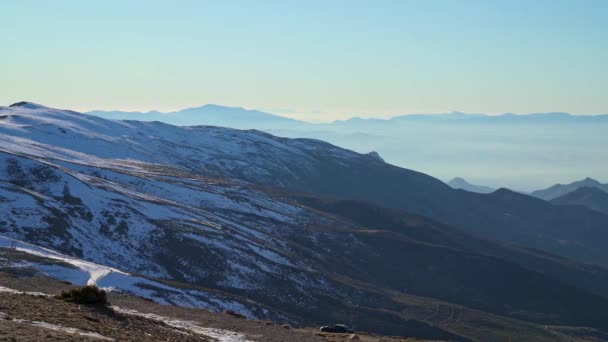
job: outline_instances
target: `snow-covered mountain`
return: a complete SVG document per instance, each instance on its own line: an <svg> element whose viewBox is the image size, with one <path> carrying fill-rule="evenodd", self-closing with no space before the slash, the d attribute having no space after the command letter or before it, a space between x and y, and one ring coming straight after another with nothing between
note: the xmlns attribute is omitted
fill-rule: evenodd
<svg viewBox="0 0 608 342"><path fill-rule="evenodd" d="M363 297L363 291L332 275L333 259L346 247L365 246L350 232L353 224L281 199L246 181L251 178L265 181L296 180L293 168L307 169L321 158L347 159L352 158L381 163L374 158L341 149L319 141L281 139L256 131L244 131L215 127L179 127L157 122L113 121L25 102L0 109L0 235L59 252L71 263L94 263L117 271L103 277L100 285L129 291L165 303L236 311L249 317L298 323L330 317L337 308L348 304L350 296ZM83 279L82 272L37 266L50 275ZM382 329L396 333L409 325L387 324Z"/></svg>
<svg viewBox="0 0 608 342"><path fill-rule="evenodd" d="M88 114L110 119L157 121L178 125L214 125L242 129L258 129L274 135L293 138L312 138L321 140L362 153L376 151L390 164L423 171L445 180L457 174L484 180L493 187L505 185L511 188L528 189L584 173L601 174L608 166L608 162L599 156L603 155L602 146L608 145L608 139L604 133L608 124L608 115L574 115L566 113L543 113L491 115L462 113L414 114L401 115L388 119L354 117L348 120L325 123L311 123L295 120L261 111L212 104L169 112L158 112L92 111ZM567 170L554 166L565 164L572 165ZM520 171L516 173L508 172L515 164Z"/></svg>
<svg viewBox="0 0 608 342"><path fill-rule="evenodd" d="M112 166L133 170L149 169L153 165L172 165L178 169L221 178L254 179L258 182L287 180L292 181L296 177L290 169L307 170L324 158L377 160L372 157L364 157L357 153L339 148L318 140L278 138L258 131L247 131L207 126L179 127L157 122L121 121L107 120L74 112L52 109L28 103L27 105L2 109L4 115L2 129L6 134L3 138L3 149L25 154L76 162L84 162L88 165L101 166Z"/></svg>
<svg viewBox="0 0 608 342"><path fill-rule="evenodd" d="M310 305L307 299L315 288L324 292L329 291L328 280L313 269L313 260L289 257L293 253L286 242L297 233L293 228L324 223L324 218L303 208L275 200L264 194L227 177L231 174L270 178L259 165L274 162L273 156L264 153L265 146L278 144L266 134L253 131L246 132L210 127L181 128L159 123L122 122L105 120L73 112L57 110L27 103L0 109L0 206L5 214L0 220L0 234L45 246L67 254L145 276L181 281L217 288L246 291L256 289L277 298L276 302L297 300L303 306ZM297 156L292 165L297 165L308 158L306 153L323 143L312 141L295 141L281 146L284 152ZM288 282L296 285L278 294L280 287L267 287L270 282ZM333 285L330 290L338 297L340 291ZM313 241L319 236L311 232L308 237ZM289 177L289 168L284 166L285 177ZM336 149L337 157L345 153Z"/></svg>
<svg viewBox="0 0 608 342"><path fill-rule="evenodd" d="M541 298L557 293L578 298L561 311L554 323L603 325L602 318L596 314L608 301L596 294L608 288L608 272L592 266L535 256L537 252L525 251L476 239L426 218L352 202L325 203L296 194L308 190L321 194L355 198L377 194L394 195L383 186L363 184L360 179L389 182L399 178L394 194L402 197L395 205L412 204L412 208L439 212L432 196L458 193L440 181L420 173L388 165L373 155L360 154L317 140L280 138L265 133L207 126L179 127L157 122L115 121L26 102L0 108L0 235L50 249L75 263L90 262L117 271L102 278L104 286L124 288L165 303L199 305L219 310L236 310L250 317L313 323L341 320L357 315L360 329L398 334L420 330L436 337L463 334L472 326L460 322L456 328L436 313L437 299L516 318L535 320L553 313L548 307L531 307L529 298ZM499 285L505 275L524 292L507 307L503 304L509 290ZM575 278L584 290L568 287ZM49 274L81 274L56 269ZM480 275L472 283L470 274ZM435 324L449 333L427 324Z"/></svg>

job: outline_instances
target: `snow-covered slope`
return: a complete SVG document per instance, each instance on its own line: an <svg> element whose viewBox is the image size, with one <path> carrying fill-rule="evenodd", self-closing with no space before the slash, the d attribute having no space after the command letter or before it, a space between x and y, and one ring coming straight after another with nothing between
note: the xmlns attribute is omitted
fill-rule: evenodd
<svg viewBox="0 0 608 342"><path fill-rule="evenodd" d="M84 284L91 279L101 286L121 288L164 303L208 307L212 309L238 311L250 317L271 317L310 324L347 319L356 306L361 328L393 334L435 331L415 318L435 323L428 301L404 292L452 301L510 315L501 299L503 288L493 283L499 275L509 277L532 298L555 293L567 293L578 299L565 309L564 323L598 324L590 307L603 305L601 300L587 293L571 290L543 275L540 279L520 266L466 250L473 245L453 241L445 229L422 217L401 216L374 209L380 215L368 223L366 211L343 202L336 207L312 207L295 194L277 190L274 186L295 190L331 190L333 182L341 181L334 189L339 196L366 197L371 190L405 199L416 208L450 208L431 201L436 195L457 193L439 180L413 171L396 168L373 157L345 150L317 140L279 138L261 132L212 127L178 127L156 122L114 121L28 103L0 108L0 236L16 239L54 251L61 260L75 267L33 265L47 274ZM541 311L539 315L551 314L550 309L530 307L528 299L513 303L515 312ZM362 177L390 182L391 192L360 181ZM391 232L377 226L377 222L405 224ZM468 271L443 276L445 271L462 267ZM338 209L362 215L350 218ZM466 274L481 275L472 281ZM533 292L540 288L558 291ZM512 259L531 257L518 254Z"/></svg>
<svg viewBox="0 0 608 342"><path fill-rule="evenodd" d="M246 174L257 177L270 177L262 166L275 162L277 152L297 156L291 165L278 165L287 175L291 167L311 157L306 152L328 144L315 141L286 141L280 145L274 137L255 131L238 131L213 127L182 128L158 123L118 122L27 103L13 107L0 107L0 211L9 214L0 216L0 234L50 248L67 255L147 276L239 292L258 291L269 297L276 297L278 306L286 303L307 306L314 288L322 292L331 291L338 295L339 287L330 287L326 278L313 268L314 259L295 258L288 242L298 236L300 227L324 223L329 220L310 210L279 201L229 176ZM335 148L336 156L347 158L349 153ZM268 286L274 283L290 283L292 287ZM273 155L263 151L272 146ZM310 233L307 238L314 239L316 234ZM114 273L104 279L120 274Z"/></svg>
<svg viewBox="0 0 608 342"><path fill-rule="evenodd" d="M2 150L25 155L49 158L95 166L118 166L122 169L138 169L138 163L157 164L224 178L231 175L237 178L262 180L295 177L289 169L298 168L309 169L319 158L319 154L345 159L365 157L359 154L335 147L320 141L305 139L288 139L275 137L259 131L245 131L209 126L181 127L155 122L121 121L107 120L74 112L52 109L28 103L17 107L0 107L0 145ZM271 175L268 170L274 170Z"/></svg>
<svg viewBox="0 0 608 342"><path fill-rule="evenodd" d="M53 250L10 238L0 236L0 247L9 248L8 252L12 250L24 253L20 256L13 252L10 258L3 260L5 267L34 269L44 275L77 285L96 285L108 291L117 291L130 293L145 298L151 299L159 303L184 307L201 308L214 311L234 311L251 318L261 318L289 320L287 318L269 311L264 306L249 300L236 300L230 296L212 291L207 291L201 288L187 288L184 283L179 286L167 284L151 278L131 274L117 269L59 253ZM28 255L36 256L35 260L28 260Z"/></svg>

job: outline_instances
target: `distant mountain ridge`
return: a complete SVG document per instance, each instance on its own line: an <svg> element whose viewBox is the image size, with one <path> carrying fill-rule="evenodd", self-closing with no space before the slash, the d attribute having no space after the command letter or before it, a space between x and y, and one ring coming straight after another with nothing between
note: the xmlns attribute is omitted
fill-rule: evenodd
<svg viewBox="0 0 608 342"><path fill-rule="evenodd" d="M147 121L158 121L176 125L187 126L204 125L219 126L243 129L271 129L282 128L293 129L301 126L306 127L311 124L305 122L255 110L250 110L238 107L229 107L212 104L209 104L198 107L188 108L172 112L161 112L157 111L139 112L115 111L91 111L86 114L93 115L108 119Z"/></svg>
<svg viewBox="0 0 608 342"><path fill-rule="evenodd" d="M603 213L608 214L608 192L606 192L597 187L590 187L584 186L549 201L552 203L559 205L581 205Z"/></svg>
<svg viewBox="0 0 608 342"><path fill-rule="evenodd" d="M335 125L343 125L363 123L382 123L402 121L447 121L451 122L460 121L473 121L486 122L497 121L508 122L531 121L591 121L604 120L608 122L608 114L575 115L563 112L555 112L520 114L507 113L496 115L477 113L452 112L448 113L410 114L397 115L387 119L354 117L344 120L338 120L328 123L312 123L262 111L214 104L208 104L197 107L187 108L175 111L163 112L154 110L145 112L112 110L93 110L85 113L109 119L148 121L158 121L181 125L214 125L221 124L226 127L239 128L257 128L258 124L255 120L261 120L266 124L278 125L282 124L291 126L281 128L297 128L294 124L300 124L305 126L312 125L319 127ZM243 127L232 127L231 124L235 124ZM279 127L266 127L266 129L273 129Z"/></svg>
<svg viewBox="0 0 608 342"><path fill-rule="evenodd" d="M292 138L307 138L321 140L361 153L376 151L389 163L403 167L424 171L442 179L449 179L455 175L465 175L474 179L483 179L491 186L503 185L516 189L534 189L537 184L556 183L568 176L557 167L550 167L541 174L537 170L543 165L560 165L566 162L575 167L569 169L569 174L598 174L608 168L608 161L593 157L602 153L602 146L608 146L608 135L603 134L608 128L608 115L572 115L564 113L547 113L524 115L507 114L498 115L473 114L458 112L439 114L416 114L397 116L390 119L368 119L356 118L328 123L313 123L291 119L262 111L215 105L207 105L198 107L164 113L157 112L139 113L115 111L111 112L97 111L88 113L109 119L121 119L143 121L158 121L181 126L207 125L243 129L258 129L277 136ZM521 170L517 174L506 171L515 164ZM588 152L579 153L581 149Z"/></svg>
<svg viewBox="0 0 608 342"><path fill-rule="evenodd" d="M497 123L506 124L529 123L572 123L595 122L608 122L608 114L577 115L563 112L557 112L537 113L519 114L507 113L495 115L483 114L477 114L458 112L453 112L449 113L412 114L398 115L387 119L377 118L367 118L355 117L344 120L337 120L331 123L332 125L349 126L355 126L364 124L381 125L389 123L422 122L461 124L484 124Z"/></svg>
<svg viewBox="0 0 608 342"><path fill-rule="evenodd" d="M546 200L551 200L564 195L580 188L586 187L597 188L603 191L608 193L608 184L603 184L592 178L588 177L584 179L567 184L557 184L545 189L533 191L529 195Z"/></svg>
<svg viewBox="0 0 608 342"><path fill-rule="evenodd" d="M446 183L450 186L455 189L461 189L472 192L479 193L493 193L496 189L490 187L484 186L476 185L469 183L464 179L460 177L456 177Z"/></svg>

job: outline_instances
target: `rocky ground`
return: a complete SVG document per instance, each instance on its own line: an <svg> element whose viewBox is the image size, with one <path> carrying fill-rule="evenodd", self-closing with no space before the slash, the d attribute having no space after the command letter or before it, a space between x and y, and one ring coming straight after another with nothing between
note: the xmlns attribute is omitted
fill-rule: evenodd
<svg viewBox="0 0 608 342"><path fill-rule="evenodd" d="M3 268L0 272L0 340L5 341L182 341L218 341L223 342L272 341L320 341L340 342L345 341L414 341L410 339L379 336L362 333L352 334L331 334L319 332L317 328L306 328L298 329L265 321L248 320L231 313L215 313L203 310L160 305L145 299L128 295L113 293L109 295L110 307L101 307L71 304L55 298L52 295L75 286L44 277L28 274L27 270Z"/></svg>

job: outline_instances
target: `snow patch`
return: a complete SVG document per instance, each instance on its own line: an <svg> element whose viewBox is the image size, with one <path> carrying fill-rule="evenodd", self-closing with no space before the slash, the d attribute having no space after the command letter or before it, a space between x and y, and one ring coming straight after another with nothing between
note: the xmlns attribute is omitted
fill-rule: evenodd
<svg viewBox="0 0 608 342"><path fill-rule="evenodd" d="M125 273L116 269L70 257L42 247L37 246L18 240L2 236L0 236L0 247L10 247L12 243L17 243L16 250L30 254L61 261L68 263L81 269L89 274L89 278L86 285L96 285L98 280L99 280L112 272Z"/></svg>
<svg viewBox="0 0 608 342"><path fill-rule="evenodd" d="M33 292L21 291L9 288L2 286L0 286L0 292L5 293L15 294L24 295L37 296L41 296L50 297L50 295L44 293L38 292Z"/></svg>

